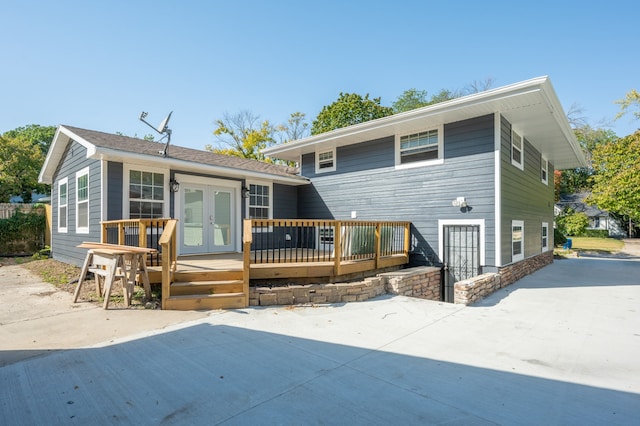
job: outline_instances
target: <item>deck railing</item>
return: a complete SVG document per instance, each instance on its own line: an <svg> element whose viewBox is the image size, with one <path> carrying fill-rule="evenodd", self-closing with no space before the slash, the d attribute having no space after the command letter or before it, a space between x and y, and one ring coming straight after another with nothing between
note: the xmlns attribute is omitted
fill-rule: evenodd
<svg viewBox="0 0 640 426"><path fill-rule="evenodd" d="M340 270L340 265L346 262L373 261L376 267L384 267L384 258L402 256L408 258L410 235L410 223L393 221L287 220L254 220L245 220L245 249L250 248L250 261L254 264L277 263L308 263L333 262L336 266L336 270ZM246 238L249 228L251 239L248 246Z"/></svg>
<svg viewBox="0 0 640 426"><path fill-rule="evenodd" d="M157 250L157 254L149 255L147 259L148 266L160 266L162 259L162 250L159 241L168 223L172 219L164 218L159 219L130 219L106 221L101 222L102 228L101 242L106 243L133 246L139 247L152 248Z"/></svg>

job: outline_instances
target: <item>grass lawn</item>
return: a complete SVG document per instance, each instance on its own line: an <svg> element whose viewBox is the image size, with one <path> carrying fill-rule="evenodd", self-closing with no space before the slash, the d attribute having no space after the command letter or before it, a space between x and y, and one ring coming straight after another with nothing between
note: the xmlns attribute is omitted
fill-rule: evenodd
<svg viewBox="0 0 640 426"><path fill-rule="evenodd" d="M572 239L572 251L584 251L608 253L613 253L621 250L624 245L623 241L611 238L581 237L568 237Z"/></svg>

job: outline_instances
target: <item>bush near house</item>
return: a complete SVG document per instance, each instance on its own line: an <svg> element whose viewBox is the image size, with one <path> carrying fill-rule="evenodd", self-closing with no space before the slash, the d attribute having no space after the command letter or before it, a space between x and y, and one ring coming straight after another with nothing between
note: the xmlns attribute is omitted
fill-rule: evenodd
<svg viewBox="0 0 640 426"><path fill-rule="evenodd" d="M589 221L588 216L582 212L576 212L569 208L556 218L556 225L560 232L561 232L565 235L576 236L581 236L585 234Z"/></svg>
<svg viewBox="0 0 640 426"><path fill-rule="evenodd" d="M46 224L46 218L42 209L33 209L32 212L25 213L18 211L13 215L6 219L0 219L0 256L29 255L36 253L44 247L44 236Z"/></svg>
<svg viewBox="0 0 640 426"><path fill-rule="evenodd" d="M560 246L564 245L567 241L567 239L565 235L559 230L555 228L554 229L554 246Z"/></svg>

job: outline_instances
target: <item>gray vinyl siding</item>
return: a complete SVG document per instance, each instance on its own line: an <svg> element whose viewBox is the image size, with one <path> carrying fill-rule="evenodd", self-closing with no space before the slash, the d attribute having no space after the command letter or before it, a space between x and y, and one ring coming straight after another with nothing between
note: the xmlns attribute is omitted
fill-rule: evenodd
<svg viewBox="0 0 640 426"><path fill-rule="evenodd" d="M55 174L52 187L52 222L53 226L52 255L54 259L79 266L83 263L87 250L75 247L84 241L100 241L101 201L101 164L99 160L86 159L87 150L83 146L71 141L67 148ZM89 166L89 233L76 234L76 172ZM68 177L68 229L65 234L58 231L58 181Z"/></svg>
<svg viewBox="0 0 640 426"><path fill-rule="evenodd" d="M297 189L295 186L291 186L279 184L273 184L273 219L294 219L298 217L297 202Z"/></svg>
<svg viewBox="0 0 640 426"><path fill-rule="evenodd" d="M396 170L394 166L395 140L393 136L338 149L336 155L337 172L316 175L308 172L315 169L315 159L313 154L302 156L302 174L311 178L313 184L299 188L298 213L301 218L316 219L350 219L352 211L356 212L358 220L395 220L412 222L412 250L421 263L439 263L438 252L438 219L484 219L486 264L494 266L495 240L493 236L495 228L494 151L494 121L493 115L444 125L444 164L433 165ZM454 198L465 196L471 210L465 213L451 204Z"/></svg>
<svg viewBox="0 0 640 426"><path fill-rule="evenodd" d="M527 139L526 134L522 135L524 142L524 171L511 164L511 146L510 141L511 125L506 119L502 117L501 124L501 235L502 266L512 262L511 230L512 220L524 220L524 254L525 258L541 253L542 239L541 234L542 222L547 222L549 226L549 249L553 245L553 207L554 203L553 164L549 163L548 168L548 184L544 184L541 180L541 153L532 146Z"/></svg>
<svg viewBox="0 0 640 426"><path fill-rule="evenodd" d="M118 162L107 162L107 200L106 204L107 210L107 216L106 220L119 220L123 218L123 187L124 183L123 178L123 164Z"/></svg>

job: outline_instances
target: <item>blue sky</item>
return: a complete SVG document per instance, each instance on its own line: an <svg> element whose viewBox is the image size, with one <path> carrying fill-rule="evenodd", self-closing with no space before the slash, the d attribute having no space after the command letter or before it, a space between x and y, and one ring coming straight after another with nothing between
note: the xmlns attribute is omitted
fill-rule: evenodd
<svg viewBox="0 0 640 426"><path fill-rule="evenodd" d="M200 149L214 141L214 121L224 114L247 110L278 125L296 111L304 112L311 122L324 106L333 102L341 91L381 97L383 105L390 105L405 89L414 88L434 93L442 89L459 89L473 81L491 77L497 87L548 74L566 111L576 102L591 125L599 127L608 121L619 136L631 134L640 124L628 117L612 122L620 107L612 103L633 88L640 90L640 32L637 25L640 2L628 0L603 2L567 1L356 1L142 1L56 1L4 0L0 6L2 33L0 48L4 59L0 71L0 133L27 124L53 125L64 124L96 130L142 136L153 131L137 120L141 111L149 111L148 120L156 125L171 110L172 143Z"/></svg>

